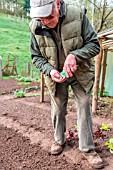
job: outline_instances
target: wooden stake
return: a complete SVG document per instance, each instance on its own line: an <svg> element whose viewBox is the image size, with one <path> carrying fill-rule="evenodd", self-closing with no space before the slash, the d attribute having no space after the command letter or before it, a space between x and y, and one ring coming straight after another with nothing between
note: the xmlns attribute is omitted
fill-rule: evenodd
<svg viewBox="0 0 113 170"><path fill-rule="evenodd" d="M100 90L100 97L104 96L103 95L104 87L105 76L106 72L106 68L107 54L107 49L104 49L104 53L102 65L102 80Z"/></svg>
<svg viewBox="0 0 113 170"><path fill-rule="evenodd" d="M103 53L102 46L102 41L100 38L100 45L101 47L99 55L96 56L95 61L95 79L93 91L92 107L92 113L96 113L97 108L98 94L99 84L100 80L101 66L102 57Z"/></svg>
<svg viewBox="0 0 113 170"><path fill-rule="evenodd" d="M40 102L44 102L44 76L42 72L41 73L41 89Z"/></svg>

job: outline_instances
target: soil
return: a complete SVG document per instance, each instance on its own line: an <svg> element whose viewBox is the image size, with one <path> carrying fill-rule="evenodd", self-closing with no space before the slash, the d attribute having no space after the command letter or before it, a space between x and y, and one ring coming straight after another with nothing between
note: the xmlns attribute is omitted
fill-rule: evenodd
<svg viewBox="0 0 113 170"><path fill-rule="evenodd" d="M0 170L65 170L94 170L90 166L80 150L78 148L78 138L76 137L66 143L64 150L61 155L55 156L51 155L50 150L51 145L54 140L53 137L53 131L51 123L50 108L50 98L48 94L46 87L45 89L46 93L45 95L44 102L40 104L40 89L36 89L37 84L40 85L36 82L32 82L30 86L31 87L26 94L24 98L16 98L12 92L18 89L23 88L27 88L27 86L18 86L18 82L14 79L11 78L7 80L0 80ZM109 149L105 146L105 142L112 138L113 138L113 97L104 97L99 99L98 104L98 108L97 112L93 117L93 122L94 140L95 148L98 153L102 158L104 162L105 166L104 170L113 170L113 154L110 153ZM68 113L66 117L67 125L67 129L74 133L75 129L74 125L76 125L77 120L76 111L76 107L74 103L74 97L72 93L70 93L68 105ZM108 124L112 123L109 131L100 130L102 123Z"/></svg>

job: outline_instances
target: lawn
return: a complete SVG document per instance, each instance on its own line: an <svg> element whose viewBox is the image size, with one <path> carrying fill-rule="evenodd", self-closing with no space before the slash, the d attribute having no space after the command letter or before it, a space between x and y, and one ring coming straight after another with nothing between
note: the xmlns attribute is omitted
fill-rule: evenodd
<svg viewBox="0 0 113 170"><path fill-rule="evenodd" d="M26 75L28 62L32 62L31 60L29 46L30 42L30 38L29 23L31 21L24 19L12 17L0 16L0 56L2 56L3 66L4 67L8 56L10 53L10 57L13 58L15 55L16 59L16 62L18 74ZM35 71L36 73L36 68Z"/></svg>

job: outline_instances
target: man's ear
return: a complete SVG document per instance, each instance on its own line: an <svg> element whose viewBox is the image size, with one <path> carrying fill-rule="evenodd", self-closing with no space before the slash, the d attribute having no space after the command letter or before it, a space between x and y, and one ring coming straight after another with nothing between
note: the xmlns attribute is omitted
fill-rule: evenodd
<svg viewBox="0 0 113 170"><path fill-rule="evenodd" d="M59 11L60 9L60 0L57 0L57 7Z"/></svg>

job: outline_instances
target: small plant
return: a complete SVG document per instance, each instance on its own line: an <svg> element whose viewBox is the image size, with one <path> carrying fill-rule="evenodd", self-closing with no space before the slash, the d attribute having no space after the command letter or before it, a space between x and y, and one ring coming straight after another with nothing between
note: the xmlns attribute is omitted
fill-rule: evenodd
<svg viewBox="0 0 113 170"><path fill-rule="evenodd" d="M104 91L103 94L104 97L108 97L109 95L110 94L106 91Z"/></svg>
<svg viewBox="0 0 113 170"><path fill-rule="evenodd" d="M20 75L16 76L20 79L22 76Z"/></svg>
<svg viewBox="0 0 113 170"><path fill-rule="evenodd" d="M100 129L106 131L110 131L110 126L113 124L106 124L102 123L102 125Z"/></svg>
<svg viewBox="0 0 113 170"><path fill-rule="evenodd" d="M35 94L31 93L33 94L28 95L28 97L31 97L40 96L40 94Z"/></svg>
<svg viewBox="0 0 113 170"><path fill-rule="evenodd" d="M107 136L104 134L103 133L103 132L98 126L97 128L94 132L93 135L94 139L100 139L105 140L103 139Z"/></svg>
<svg viewBox="0 0 113 170"><path fill-rule="evenodd" d="M20 89L22 90L16 91L18 90L14 91L14 94L16 98L20 98L25 97L26 90Z"/></svg>
<svg viewBox="0 0 113 170"><path fill-rule="evenodd" d="M35 86L35 89L38 90L39 88L39 86Z"/></svg>
<svg viewBox="0 0 113 170"><path fill-rule="evenodd" d="M75 124L74 126L77 131L78 127L78 126Z"/></svg>
<svg viewBox="0 0 113 170"><path fill-rule="evenodd" d="M19 81L18 86L29 86L30 84L30 82L20 82Z"/></svg>
<svg viewBox="0 0 113 170"><path fill-rule="evenodd" d="M16 79L18 80L16 81L23 82L29 82L36 81L36 79L35 78L27 77L23 77L20 75L18 75Z"/></svg>
<svg viewBox="0 0 113 170"><path fill-rule="evenodd" d="M103 95L104 97L108 97L109 96L109 92L105 91L103 91ZM98 95L100 96L100 88L98 91ZM91 93L91 96L93 96L93 90Z"/></svg>
<svg viewBox="0 0 113 170"><path fill-rule="evenodd" d="M70 142L76 138L77 138L78 134L78 132L76 131L73 132L72 130L68 130L67 133L66 143L69 144L69 142Z"/></svg>
<svg viewBox="0 0 113 170"><path fill-rule="evenodd" d="M105 146L107 146L109 148L111 153L113 154L113 138L110 138L109 140L105 142Z"/></svg>
<svg viewBox="0 0 113 170"><path fill-rule="evenodd" d="M78 125L74 125L74 129L75 127L74 131L73 131L69 129L68 129L67 133L66 142L67 144L71 144L69 143L74 140L78 137L77 126Z"/></svg>
<svg viewBox="0 0 113 170"><path fill-rule="evenodd" d="M32 82L32 79L27 77L23 79L25 80L23 81L28 82Z"/></svg>

